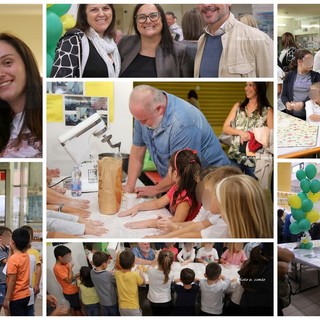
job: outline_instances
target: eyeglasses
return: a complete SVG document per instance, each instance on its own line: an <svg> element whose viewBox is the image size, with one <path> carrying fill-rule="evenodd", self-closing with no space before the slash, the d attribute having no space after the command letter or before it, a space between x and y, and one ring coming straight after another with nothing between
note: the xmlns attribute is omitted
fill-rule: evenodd
<svg viewBox="0 0 320 320"><path fill-rule="evenodd" d="M151 22L155 22L159 20L160 16L160 12L153 12L148 15L142 14L136 15L135 17L137 21L137 22L141 24L146 22L149 17L149 19Z"/></svg>

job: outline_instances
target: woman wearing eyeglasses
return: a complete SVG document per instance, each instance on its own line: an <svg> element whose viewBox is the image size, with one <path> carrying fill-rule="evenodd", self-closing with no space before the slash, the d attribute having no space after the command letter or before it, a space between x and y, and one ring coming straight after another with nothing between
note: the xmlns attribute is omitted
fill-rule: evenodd
<svg viewBox="0 0 320 320"><path fill-rule="evenodd" d="M121 66L120 77L193 77L193 62L186 50L185 45L173 40L168 26L166 20L165 14L161 6L157 4L137 4L133 13L133 22L136 35L124 37L121 41L118 46L121 58Z"/></svg>
<svg viewBox="0 0 320 320"><path fill-rule="evenodd" d="M117 46L114 40L115 34L115 10L112 4L80 4L78 8L76 25L72 30L68 30L60 40L57 45L55 57L50 76L57 78L72 78L85 77L89 78L96 77L118 77L120 70L120 57Z"/></svg>

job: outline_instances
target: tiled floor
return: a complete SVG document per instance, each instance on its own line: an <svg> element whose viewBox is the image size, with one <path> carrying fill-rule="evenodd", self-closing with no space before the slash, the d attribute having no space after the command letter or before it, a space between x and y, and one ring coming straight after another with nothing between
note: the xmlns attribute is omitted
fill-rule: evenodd
<svg viewBox="0 0 320 320"><path fill-rule="evenodd" d="M42 316L42 296L40 296L38 295L36 300L35 307L35 316ZM4 314L3 309L2 309L0 313L0 317L5 315Z"/></svg>
<svg viewBox="0 0 320 320"><path fill-rule="evenodd" d="M320 286L307 290L300 293L292 296L292 300L291 305L283 310L285 316L320 316ZM303 286L305 287L314 286L317 282L317 274L315 270L304 270L303 275ZM298 284L291 280L290 279L292 286L294 292L298 288Z"/></svg>

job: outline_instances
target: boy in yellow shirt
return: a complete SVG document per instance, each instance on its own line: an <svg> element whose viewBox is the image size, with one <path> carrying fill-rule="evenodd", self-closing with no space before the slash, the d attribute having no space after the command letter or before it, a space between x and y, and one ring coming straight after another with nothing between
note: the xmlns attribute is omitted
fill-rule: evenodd
<svg viewBox="0 0 320 320"><path fill-rule="evenodd" d="M131 271L135 263L135 257L130 249L125 249L119 256L119 262L121 269L115 271L115 277L117 286L118 294L119 311L121 316L142 316L142 312L140 308L139 302L138 287L144 283L143 273L140 270L140 273Z"/></svg>

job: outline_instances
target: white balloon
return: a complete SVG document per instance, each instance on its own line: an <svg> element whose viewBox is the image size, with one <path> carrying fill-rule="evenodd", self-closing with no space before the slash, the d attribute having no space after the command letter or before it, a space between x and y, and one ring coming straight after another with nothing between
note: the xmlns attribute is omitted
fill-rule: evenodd
<svg viewBox="0 0 320 320"><path fill-rule="evenodd" d="M293 217L292 215L290 218L290 223L292 223L296 222L296 221Z"/></svg>

